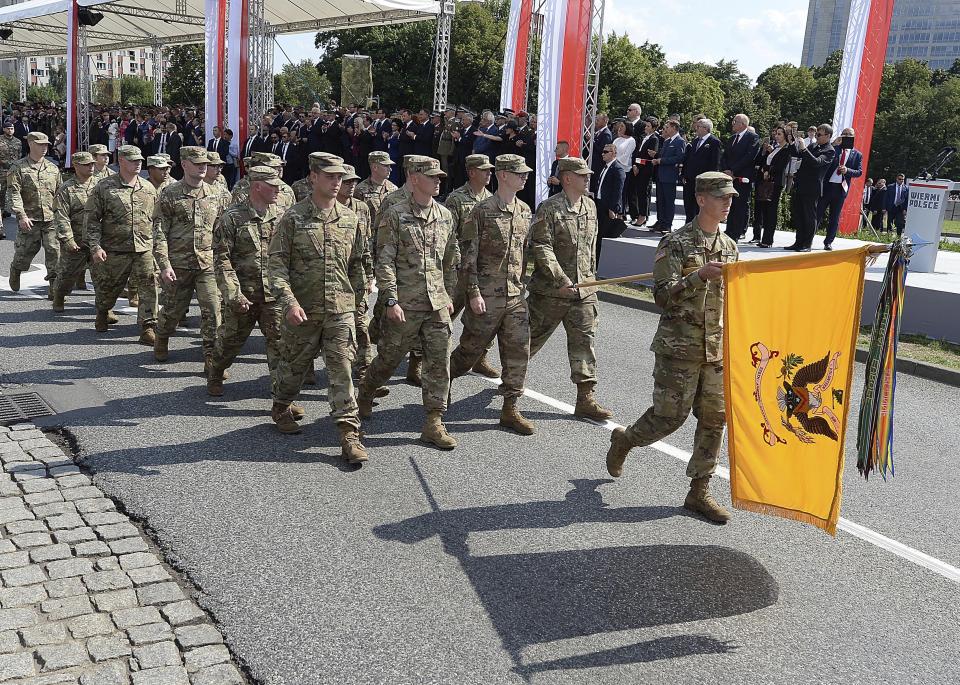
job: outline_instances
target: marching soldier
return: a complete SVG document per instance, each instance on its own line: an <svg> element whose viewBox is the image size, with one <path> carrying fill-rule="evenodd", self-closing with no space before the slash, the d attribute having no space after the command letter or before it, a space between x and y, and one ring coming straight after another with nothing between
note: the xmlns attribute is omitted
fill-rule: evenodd
<svg viewBox="0 0 960 685"><path fill-rule="evenodd" d="M154 155L146 158L146 166L148 175L148 179L153 185L157 191L158 195L167 187L177 182L170 177L170 173L171 165L166 156Z"/></svg>
<svg viewBox="0 0 960 685"><path fill-rule="evenodd" d="M224 165L224 161L216 151L207 151L207 171L204 178L204 182L214 187L218 193L225 196L221 200L222 207L230 204L231 194L226 181L221 172Z"/></svg>
<svg viewBox="0 0 960 685"><path fill-rule="evenodd" d="M598 314L596 288L574 288L572 284L595 279L597 224L596 205L587 195L591 170L583 159L570 157L558 160L558 170L562 191L544 201L537 211L531 231L531 249L535 262L535 270L529 285L528 303L531 329L530 356L534 356L562 322L566 332L568 356L572 380L578 387L575 415L599 421L608 420L613 414L597 402L594 396L596 381L596 359L594 346Z"/></svg>
<svg viewBox="0 0 960 685"><path fill-rule="evenodd" d="M189 308L192 297L195 291L201 312L201 331L205 371L208 371L216 340L216 331L220 324L220 303L213 263L213 229L215 221L221 209L222 196L213 188L204 182L209 157L205 149L195 146L183 146L181 150L181 163L184 174L182 180L174 183L161 193L157 202L156 221L154 237L154 252L163 285L164 304L159 317L154 348L155 360L162 362L167 360L169 338Z"/></svg>
<svg viewBox="0 0 960 685"><path fill-rule="evenodd" d="M13 163L22 158L22 143L14 134L15 130L14 121L6 118L3 125L3 133L0 137L0 207L3 219L11 215L8 202L7 187L7 176ZM1 224L0 227L0 240L5 239L5 235Z"/></svg>
<svg viewBox="0 0 960 685"><path fill-rule="evenodd" d="M20 274L29 270L31 260L43 247L47 274L44 279L49 282L48 299L53 300L56 279L59 267L59 244L53 222L54 197L60 184L60 173L56 165L45 158L50 140L45 133L34 131L27 135L29 150L27 156L13 163L7 177L11 211L17 218L19 228L15 242L15 251L9 274L9 285L12 292L20 291Z"/></svg>
<svg viewBox="0 0 960 685"><path fill-rule="evenodd" d="M444 173L439 169L439 161L428 157L415 156L407 166L411 199L402 199L382 213L378 229L377 286L383 295L386 313L377 354L360 383L358 401L361 417L370 417L376 391L385 383L404 356L419 340L423 354L422 392L424 407L427 413L421 439L443 449L453 449L457 443L442 424L449 388L449 362L451 327L452 297L456 284L456 268L459 262L459 251L451 212L434 200Z"/></svg>
<svg viewBox="0 0 960 685"><path fill-rule="evenodd" d="M249 170L250 190L246 201L229 206L217 220L214 235L214 251L215 271L223 303L222 323L210 365L207 383L208 394L220 397L223 393L224 373L240 352L254 327L258 325L266 340L267 363L271 378L277 367L279 358L280 329L283 313L269 286L267 265L269 245L281 215L277 206L277 200L282 182L276 169L257 165ZM291 411L302 418L303 409L291 403Z"/></svg>
<svg viewBox="0 0 960 685"><path fill-rule="evenodd" d="M62 184L56 194L54 204L54 226L60 246L60 270L59 277L54 287L53 312L64 312L66 295L72 290L73 284L83 277L90 260L90 253L85 234L85 211L87 200L97 181L94 177L94 158L89 152L77 152L72 155L71 161L75 176ZM109 323L116 323L118 318L110 311L108 315Z"/></svg>
<svg viewBox="0 0 960 685"><path fill-rule="evenodd" d="M111 156L108 147L102 144L93 144L88 147L87 151L93 155L95 165L93 174L95 184L103 179L116 174L117 173L108 167Z"/></svg>
<svg viewBox="0 0 960 685"><path fill-rule="evenodd" d="M119 173L100 180L96 183L88 198L85 217L88 241L93 265L91 269L95 285L97 314L94 328L99 332L107 332L110 316L110 311L131 275L137 283L142 284L138 308L138 321L141 327L140 343L153 347L156 338L154 330L156 325L157 295L154 274L153 241L153 222L157 198L156 190L149 182L139 176L143 157L138 147L122 145L118 150Z"/></svg>
<svg viewBox="0 0 960 685"><path fill-rule="evenodd" d="M494 166L485 154L473 154L466 157L467 182L449 194L444 204L450 210L454 220L462 258L465 252L464 226L472 210L477 203L492 196L488 188ZM453 318L455 318L464 310L467 284L462 263L454 300ZM473 370L489 378L496 378L500 376L499 372L490 365L485 352L477 361Z"/></svg>
<svg viewBox="0 0 960 685"><path fill-rule="evenodd" d="M266 166L276 169L280 175L284 166L283 162L278 155L267 152L253 152L249 163L244 167L257 166ZM277 204L281 213L297 202L294 192L285 182L280 188ZM249 191L250 180L245 176L234 186L231 197L231 204L245 201Z"/></svg>
<svg viewBox="0 0 960 685"><path fill-rule="evenodd" d="M293 191L296 203L308 198L312 193L312 188L309 175L294 182L290 189Z"/></svg>
<svg viewBox="0 0 960 685"><path fill-rule="evenodd" d="M706 172L696 177L696 197L700 211L693 221L663 238L659 244L654 263L654 298L663 311L651 349L655 354L653 405L630 428L613 430L606 460L608 472L616 478L621 475L630 448L652 444L679 429L692 409L697 421L693 453L686 470L692 484L682 506L715 522L726 523L731 514L715 500L708 490L708 483L715 469L722 442L725 423L723 378L722 337L723 289L722 264L736 261L738 257L736 242L719 230L719 224L725 221L737 192L730 177L720 172ZM696 269L685 276L684 269Z"/></svg>
<svg viewBox="0 0 960 685"><path fill-rule="evenodd" d="M530 330L523 281L525 266L524 252L532 216L530 208L515 195L525 186L529 169L520 155L499 155L496 162L498 185L496 194L480 201L471 211L463 226L460 241L462 256L460 275L466 283L466 294L469 305L463 316L464 329L458 346L452 354L450 376L455 379L476 366L476 360L484 356L494 337L498 340L503 370L500 392L505 397L499 424L524 435L534 434L534 426L517 410L517 403L522 394L529 354Z"/></svg>
<svg viewBox="0 0 960 685"><path fill-rule="evenodd" d="M354 196L368 203L370 207L373 220L375 220L383 199L391 193L397 190L397 186L389 180L391 168L395 163L391 160L388 153L384 151L374 151L369 153L368 158L371 173L370 177L361 181L354 191Z"/></svg>
<svg viewBox="0 0 960 685"><path fill-rule="evenodd" d="M284 314L281 332L280 358L272 380L272 418L278 430L284 433L296 433L301 431L293 403L301 389L304 377L316 356L323 354L329 381L328 394L332 415L339 429L342 455L350 463L367 462L368 455L360 440L360 425L351 372L355 340L354 323L355 293L365 287L358 216L335 200L346 171L342 165L323 157L309 158L313 190L311 197L296 204L280 219L269 249L269 279L271 290Z"/></svg>
<svg viewBox="0 0 960 685"><path fill-rule="evenodd" d="M364 287L355 293L355 324L357 349L356 360L358 377L362 377L373 358L366 316L368 309L367 297L372 290L375 278L371 247L372 228L369 205L353 196L359 179L352 165L342 164L347 173L342 178L342 182L337 198L338 202L356 213L359 220L360 243L362 247L362 260L365 280Z"/></svg>

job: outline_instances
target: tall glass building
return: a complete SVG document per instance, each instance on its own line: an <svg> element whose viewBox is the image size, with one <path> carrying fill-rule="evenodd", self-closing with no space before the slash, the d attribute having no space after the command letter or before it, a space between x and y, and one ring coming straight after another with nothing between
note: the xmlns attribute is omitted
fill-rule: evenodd
<svg viewBox="0 0 960 685"><path fill-rule="evenodd" d="M926 61L932 69L945 69L951 67L956 59L960 59L960 0L896 0L886 58L888 64L908 58ZM851 0L810 0L806 24L801 64L805 66L820 66L833 51L843 48Z"/></svg>

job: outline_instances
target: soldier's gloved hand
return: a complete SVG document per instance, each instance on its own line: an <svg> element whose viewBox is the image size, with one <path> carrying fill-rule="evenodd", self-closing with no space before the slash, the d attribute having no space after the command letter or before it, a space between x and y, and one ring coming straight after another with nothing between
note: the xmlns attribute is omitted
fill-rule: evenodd
<svg viewBox="0 0 960 685"><path fill-rule="evenodd" d="M234 310L239 313L245 313L249 311L251 303L246 297L241 294L236 299L233 304Z"/></svg>
<svg viewBox="0 0 960 685"><path fill-rule="evenodd" d="M706 264L698 269L698 275L705 281L712 281L720 279L722 276L723 263L714 261Z"/></svg>
<svg viewBox="0 0 960 685"><path fill-rule="evenodd" d="M23 216L18 219L18 225L20 229L25 232L31 231L33 227L33 223L31 219L27 216Z"/></svg>
<svg viewBox="0 0 960 685"><path fill-rule="evenodd" d="M161 270L160 275L163 282L167 284L172 284L176 282L177 278L173 268L172 267L168 267Z"/></svg>
<svg viewBox="0 0 960 685"><path fill-rule="evenodd" d="M63 244L63 249L71 253L75 253L81 251L79 246L73 238L66 240Z"/></svg>
<svg viewBox="0 0 960 685"><path fill-rule="evenodd" d="M293 306L286 313L285 318L288 323L293 326L298 326L307 321L307 315L301 306Z"/></svg>
<svg viewBox="0 0 960 685"><path fill-rule="evenodd" d="M98 247L92 253L92 258L94 263L104 263L107 259L107 254L102 248Z"/></svg>

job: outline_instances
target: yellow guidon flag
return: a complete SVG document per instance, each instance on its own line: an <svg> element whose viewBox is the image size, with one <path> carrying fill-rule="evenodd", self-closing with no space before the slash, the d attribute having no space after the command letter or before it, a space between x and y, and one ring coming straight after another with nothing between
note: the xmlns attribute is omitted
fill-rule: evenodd
<svg viewBox="0 0 960 685"><path fill-rule="evenodd" d="M869 247L855 249L725 264L724 335L725 394L733 506L810 523L835 536L841 501L844 448L855 349L860 318L866 258Z"/></svg>

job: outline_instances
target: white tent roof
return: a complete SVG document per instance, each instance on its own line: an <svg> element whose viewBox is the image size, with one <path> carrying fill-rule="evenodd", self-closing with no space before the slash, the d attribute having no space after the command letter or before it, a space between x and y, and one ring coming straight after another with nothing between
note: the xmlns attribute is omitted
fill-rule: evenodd
<svg viewBox="0 0 960 685"><path fill-rule="evenodd" d="M202 42L204 29L204 0L186 0L185 13L177 12L177 0L79 0L78 5L103 14L104 18L87 32L87 51L91 53L152 44L157 41L163 44ZM423 20L439 14L439 0L264 0L266 20L275 33L288 33L351 28ZM0 40L0 59L25 56L67 54L67 11L71 0L29 0L22 3L0 8L0 27L13 29L13 33L8 40Z"/></svg>

